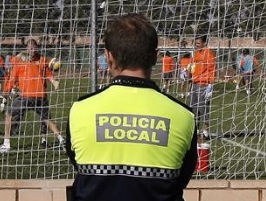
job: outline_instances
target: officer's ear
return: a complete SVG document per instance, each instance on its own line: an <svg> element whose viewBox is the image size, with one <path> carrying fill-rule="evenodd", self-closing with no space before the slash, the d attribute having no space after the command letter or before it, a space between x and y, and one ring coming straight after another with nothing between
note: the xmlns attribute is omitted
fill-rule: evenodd
<svg viewBox="0 0 266 201"><path fill-rule="evenodd" d="M115 61L113 56L111 52L112 51L108 51L110 50L105 49L105 55L108 65L109 69L113 68L117 65L115 65Z"/></svg>
<svg viewBox="0 0 266 201"><path fill-rule="evenodd" d="M121 69L120 70L116 64L116 62L111 52L112 51L110 51L106 49L105 50L105 54L107 61L109 69L110 74L114 77L115 76L118 74L119 74L119 72Z"/></svg>

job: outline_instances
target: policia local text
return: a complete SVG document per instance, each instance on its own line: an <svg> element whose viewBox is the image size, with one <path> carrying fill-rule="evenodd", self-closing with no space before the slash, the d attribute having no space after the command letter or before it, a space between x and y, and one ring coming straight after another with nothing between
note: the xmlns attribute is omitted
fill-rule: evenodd
<svg viewBox="0 0 266 201"><path fill-rule="evenodd" d="M167 146L169 131L170 119L165 118L156 116L139 115L123 114L96 114L96 120L97 142L130 142L137 143L154 144L162 146Z"/></svg>

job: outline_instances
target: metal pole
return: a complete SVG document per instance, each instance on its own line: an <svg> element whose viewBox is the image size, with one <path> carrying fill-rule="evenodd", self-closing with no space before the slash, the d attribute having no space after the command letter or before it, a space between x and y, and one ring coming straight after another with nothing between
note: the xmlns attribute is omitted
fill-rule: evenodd
<svg viewBox="0 0 266 201"><path fill-rule="evenodd" d="M220 65L220 40L219 40L217 52L216 57L217 55L217 65L218 63L217 68L218 68L217 71L217 78L220 79L220 74L221 66L224 64ZM218 25L218 32L217 30L218 35L218 39L222 38L219 36L221 36L220 31L220 0L217 0L218 6L218 11L217 9L218 13L217 11L218 15L218 23L217 21ZM215 10L214 11L215 13ZM223 71L223 68L222 69Z"/></svg>
<svg viewBox="0 0 266 201"><path fill-rule="evenodd" d="M96 4L96 0L91 0L91 91L94 92L96 91L97 87L97 46L96 42L97 28L97 13Z"/></svg>

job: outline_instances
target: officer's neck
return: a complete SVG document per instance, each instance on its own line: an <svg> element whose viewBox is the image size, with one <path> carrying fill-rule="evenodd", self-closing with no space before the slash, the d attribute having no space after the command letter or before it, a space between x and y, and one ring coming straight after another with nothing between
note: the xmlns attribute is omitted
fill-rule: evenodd
<svg viewBox="0 0 266 201"><path fill-rule="evenodd" d="M122 71L118 74L121 75L126 76L137 77L145 79L150 79L150 72L147 72L142 69L138 69L132 70L130 69L126 69Z"/></svg>

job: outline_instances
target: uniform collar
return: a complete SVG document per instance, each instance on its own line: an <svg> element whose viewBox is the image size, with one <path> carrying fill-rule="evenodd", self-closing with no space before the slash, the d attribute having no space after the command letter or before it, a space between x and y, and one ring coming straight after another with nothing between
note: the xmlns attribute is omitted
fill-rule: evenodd
<svg viewBox="0 0 266 201"><path fill-rule="evenodd" d="M114 77L111 83L111 85L119 85L135 87L146 88L151 88L155 90L160 91L159 87L158 87L154 81L148 79L138 78L140 77L124 76L120 75L115 77Z"/></svg>

